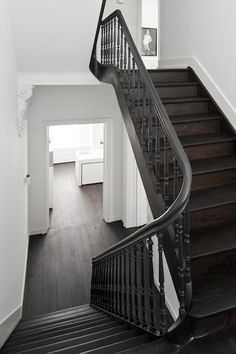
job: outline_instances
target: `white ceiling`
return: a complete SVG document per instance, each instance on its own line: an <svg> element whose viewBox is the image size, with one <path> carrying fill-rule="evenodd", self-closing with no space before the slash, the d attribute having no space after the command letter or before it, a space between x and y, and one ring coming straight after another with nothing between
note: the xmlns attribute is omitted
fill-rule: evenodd
<svg viewBox="0 0 236 354"><path fill-rule="evenodd" d="M19 76L24 83L39 84L60 84L60 81L77 84L83 84L90 79L95 81L89 71L88 67L95 33L102 0L9 0L9 4L10 16L12 20L13 34L15 42L17 63L19 72Z"/></svg>

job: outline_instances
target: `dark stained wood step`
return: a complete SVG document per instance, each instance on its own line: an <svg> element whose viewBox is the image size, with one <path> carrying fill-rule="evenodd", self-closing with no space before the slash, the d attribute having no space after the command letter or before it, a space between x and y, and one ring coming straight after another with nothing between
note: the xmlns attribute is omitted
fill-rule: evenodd
<svg viewBox="0 0 236 354"><path fill-rule="evenodd" d="M192 260L196 259L210 255L221 253L232 249L236 251L236 222L232 223L215 227L208 228L195 230L191 233L191 256Z"/></svg>
<svg viewBox="0 0 236 354"><path fill-rule="evenodd" d="M224 156L222 157L216 157L204 159L195 160L191 161L192 173L192 191L200 190L215 187L236 183L236 156ZM171 164L169 168L169 191L171 197L173 190L174 176L173 165ZM180 172L179 179L179 185L183 184L182 183L182 175ZM164 175L163 164L161 167L161 175ZM161 178L161 182L164 183L164 178Z"/></svg>
<svg viewBox="0 0 236 354"><path fill-rule="evenodd" d="M45 334L45 333L49 336L59 331L64 330L68 331L73 330L81 330L85 329L89 327L94 327L95 323L97 325L109 322L112 322L113 320L104 315L101 315L97 316L93 316L89 317L84 320L77 321L75 320L69 320L65 322L36 328L29 330L21 331L17 331L12 334L11 339L11 340L15 340L17 338L32 337L35 335L40 336L38 335Z"/></svg>
<svg viewBox="0 0 236 354"><path fill-rule="evenodd" d="M162 99L166 98L175 97L184 97L197 96L198 94L198 82L192 82L188 81L186 82L174 82L154 83L155 86L159 95Z"/></svg>
<svg viewBox="0 0 236 354"><path fill-rule="evenodd" d="M101 337L92 341L90 341L86 343L75 345L69 347L65 347L62 349L52 349L50 350L50 354L59 353L67 354L71 354L84 353L91 350L98 350L100 346L101 347L102 347L125 341L134 337L138 337L137 332L136 330L123 330L122 332L114 334L109 336ZM43 354L49 353L42 350L41 351L33 349L31 352L31 350L26 352L17 352L17 354L25 353L30 354Z"/></svg>
<svg viewBox="0 0 236 354"><path fill-rule="evenodd" d="M175 81L179 82L182 81L187 82L185 81L190 81L190 71L187 67L186 69L162 69L152 70L148 70L149 74L154 82L171 82Z"/></svg>
<svg viewBox="0 0 236 354"><path fill-rule="evenodd" d="M190 315L197 318L200 317L206 317L233 309L236 309L236 274L227 274L226 269L220 279L216 280L210 276L208 278L206 282L199 287L194 289L194 293L192 307L190 311ZM236 320L235 316L234 321Z"/></svg>
<svg viewBox="0 0 236 354"><path fill-rule="evenodd" d="M220 206L230 204L236 203L236 184L231 184L233 185L228 185L220 187L206 189L198 191L192 192L191 196L190 205L190 210L191 212Z"/></svg>
<svg viewBox="0 0 236 354"><path fill-rule="evenodd" d="M213 120L217 120L222 118L222 116L220 114L216 113L202 113L198 114L194 114L178 115L172 115L171 114L170 119L173 124L177 124L184 123L186 124L190 122L196 122Z"/></svg>
<svg viewBox="0 0 236 354"><path fill-rule="evenodd" d="M205 102L209 102L210 100L210 98L208 97L203 97L199 96L195 97L196 96L192 96L190 97L171 97L163 98L162 101L164 105L171 104L177 104L188 103Z"/></svg>
<svg viewBox="0 0 236 354"><path fill-rule="evenodd" d="M61 337L71 335L75 332L78 336L82 336L87 335L91 333L95 333L97 331L103 330L107 328L111 328L116 325L116 322L111 319L107 318L105 319L87 324L87 326L72 326L68 328L57 329L52 331L39 332L35 332L32 334L15 338L10 337L6 345L10 347L13 346L27 343L31 343L37 341L46 340L46 341L54 338L55 337Z"/></svg>
<svg viewBox="0 0 236 354"><path fill-rule="evenodd" d="M64 322L69 319L70 320L74 319L79 320L84 320L87 316L89 317L94 315L98 316L99 314L98 312L91 308L88 310L83 311L75 312L77 311L71 312L66 314L66 313L56 316L51 316L44 319L42 318L38 319L34 319L20 323L17 329L17 331L27 330L28 329L32 329L36 327L41 327L55 323L59 323Z"/></svg>
<svg viewBox="0 0 236 354"><path fill-rule="evenodd" d="M9 348L9 353L22 353L20 352L39 354L48 353L53 350L53 351L61 349L70 347L76 345L82 345L82 344L112 335L122 333L124 330L124 326L120 325L116 325L118 326L111 327L102 331L98 331L82 336L78 336L75 334L69 338L59 337L53 337L53 340L49 343L45 343L45 341L39 341L31 343L24 344Z"/></svg>
<svg viewBox="0 0 236 354"><path fill-rule="evenodd" d="M188 147L200 145L205 145L218 143L222 143L227 142L236 141L236 136L232 134L228 134L224 133L225 134L205 134L188 136L184 137L180 137L180 140L183 146L184 147Z"/></svg>

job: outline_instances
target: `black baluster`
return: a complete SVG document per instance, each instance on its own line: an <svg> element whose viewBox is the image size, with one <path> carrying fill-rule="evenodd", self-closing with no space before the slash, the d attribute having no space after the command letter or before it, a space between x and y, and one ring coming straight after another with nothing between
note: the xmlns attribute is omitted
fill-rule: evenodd
<svg viewBox="0 0 236 354"><path fill-rule="evenodd" d="M116 290L117 294L116 292L117 304L117 313L120 317L120 259L119 254L120 253L116 252L117 269L117 275L116 282L117 286Z"/></svg>
<svg viewBox="0 0 236 354"><path fill-rule="evenodd" d="M190 263L191 259L190 254L190 220L189 209L189 205L187 205L184 215L184 250L185 268L185 279L186 283L190 283L191 281L191 272Z"/></svg>
<svg viewBox="0 0 236 354"><path fill-rule="evenodd" d="M121 26L119 22L118 21L117 36L117 69L120 70L120 38Z"/></svg>
<svg viewBox="0 0 236 354"><path fill-rule="evenodd" d="M101 64L104 64L104 25L102 25L101 28Z"/></svg>
<svg viewBox="0 0 236 354"><path fill-rule="evenodd" d="M134 294L135 292L135 321L136 325L140 325L141 323L141 281L140 277L141 275L140 258L140 246L141 245L137 244L135 246L134 244L134 248L135 268L135 289Z"/></svg>
<svg viewBox="0 0 236 354"><path fill-rule="evenodd" d="M125 286L126 285L125 268L125 251L123 248L121 251L121 313L123 318L125 318L126 306Z"/></svg>
<svg viewBox="0 0 236 354"><path fill-rule="evenodd" d="M131 51L129 47L128 48L128 71L127 86L128 96L130 96L131 90Z"/></svg>
<svg viewBox="0 0 236 354"><path fill-rule="evenodd" d="M115 254L113 254L113 261L114 265L113 272L113 298L114 310L113 310L116 315L117 312L117 295L116 297L117 291L117 255Z"/></svg>
<svg viewBox="0 0 236 354"><path fill-rule="evenodd" d="M156 190L157 194L160 193L161 189L160 181L161 179L161 168L160 149L160 139L161 133L160 135L161 127L158 117L156 117L156 128L155 147L156 165Z"/></svg>
<svg viewBox="0 0 236 354"><path fill-rule="evenodd" d="M148 297L148 294L146 284L146 280L145 282L146 276L146 272L145 254L146 244L146 240L142 240L141 242L140 240L140 253L141 273L141 283L140 281L141 289L141 326L147 328L146 311L147 310L146 305L146 297Z"/></svg>
<svg viewBox="0 0 236 354"><path fill-rule="evenodd" d="M164 142L164 197L165 205L166 209L168 209L169 203L169 150L168 141L166 136L165 133L163 138Z"/></svg>
<svg viewBox="0 0 236 354"><path fill-rule="evenodd" d="M114 54L113 52L114 58L114 65L117 66L117 17L115 17L114 22Z"/></svg>
<svg viewBox="0 0 236 354"><path fill-rule="evenodd" d="M163 256L163 234L159 234L158 237L158 242L159 262L159 279L160 291L159 289L160 295L160 333L162 334L166 333L166 313L165 294L165 280L164 275Z"/></svg>
<svg viewBox="0 0 236 354"><path fill-rule="evenodd" d="M178 251L179 263L178 267L179 285L179 299L180 307L179 312L181 319L185 314L185 281L184 266L185 268L184 261L183 242L183 216L181 215L178 220Z"/></svg>
<svg viewBox="0 0 236 354"><path fill-rule="evenodd" d="M153 261L153 242L152 237L149 237L148 242L147 240L148 250L148 256L149 268L148 266L149 272L149 304L150 310L149 329L150 331L155 333L157 330L158 322L158 318L156 302L156 298L154 288L155 284L154 283Z"/></svg>
<svg viewBox="0 0 236 354"><path fill-rule="evenodd" d="M130 313L129 318L130 316L130 321L133 322L135 321L135 279L135 269L134 250L134 246L130 246L129 249L129 272L130 270L129 277L129 297L130 309Z"/></svg>
<svg viewBox="0 0 236 354"><path fill-rule="evenodd" d="M127 41L125 35L124 37L124 61L123 59L124 73L123 78L125 85L126 88L127 86Z"/></svg>
<svg viewBox="0 0 236 354"><path fill-rule="evenodd" d="M130 320L130 309L129 296L130 294L129 279L130 272L129 267L129 249L127 248L125 248L124 255L124 266L125 282L124 280L125 286L125 309L124 318Z"/></svg>

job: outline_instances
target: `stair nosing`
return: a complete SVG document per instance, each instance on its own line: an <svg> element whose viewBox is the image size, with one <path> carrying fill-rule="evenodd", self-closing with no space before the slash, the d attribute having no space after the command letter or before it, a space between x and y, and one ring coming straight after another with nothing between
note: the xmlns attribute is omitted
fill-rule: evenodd
<svg viewBox="0 0 236 354"><path fill-rule="evenodd" d="M193 96L185 96L187 97L182 96L180 97L171 97L161 98L161 100L164 105L171 104L191 103L205 102L209 102L211 101L209 97Z"/></svg>

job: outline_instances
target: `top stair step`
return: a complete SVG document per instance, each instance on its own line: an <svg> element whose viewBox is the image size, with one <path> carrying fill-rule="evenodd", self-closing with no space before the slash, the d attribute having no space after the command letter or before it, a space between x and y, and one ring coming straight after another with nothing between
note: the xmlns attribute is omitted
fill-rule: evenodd
<svg viewBox="0 0 236 354"><path fill-rule="evenodd" d="M159 82L183 82L190 81L190 71L187 67L186 69L166 69L148 70L148 71L151 77L152 81L156 83Z"/></svg>

